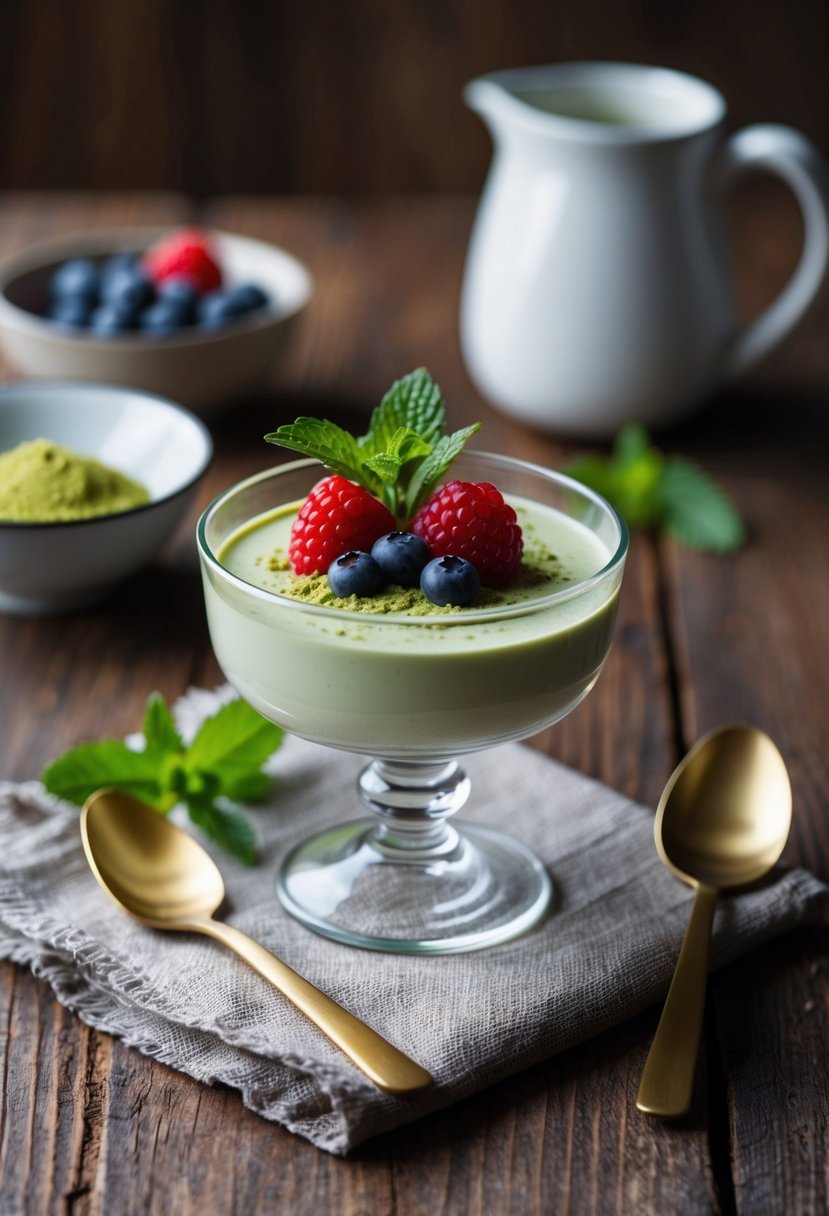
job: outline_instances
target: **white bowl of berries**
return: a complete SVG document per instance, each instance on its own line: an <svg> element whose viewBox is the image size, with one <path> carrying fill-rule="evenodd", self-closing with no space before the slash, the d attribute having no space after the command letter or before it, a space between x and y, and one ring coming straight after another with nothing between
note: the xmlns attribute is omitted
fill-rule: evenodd
<svg viewBox="0 0 829 1216"><path fill-rule="evenodd" d="M303 264L284 250L248 237L188 228L173 231L143 228L60 237L0 260L0 340L10 361L23 375L123 384L153 392L197 409L231 401L258 387L314 290L311 276Z"/></svg>

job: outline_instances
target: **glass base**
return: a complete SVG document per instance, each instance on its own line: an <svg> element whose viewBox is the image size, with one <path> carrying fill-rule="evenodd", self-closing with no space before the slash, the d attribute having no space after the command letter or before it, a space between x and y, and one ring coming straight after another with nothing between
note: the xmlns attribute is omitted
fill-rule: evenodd
<svg viewBox="0 0 829 1216"><path fill-rule="evenodd" d="M394 836L379 829L376 819L359 821L328 829L302 842L285 857L277 876L277 895L289 913L316 932L343 943L379 951L414 954L441 954L475 950L514 938L534 926L551 906L552 884L546 869L530 850L508 835L474 824L442 827L444 837L437 849L433 843L421 850L396 844Z"/></svg>

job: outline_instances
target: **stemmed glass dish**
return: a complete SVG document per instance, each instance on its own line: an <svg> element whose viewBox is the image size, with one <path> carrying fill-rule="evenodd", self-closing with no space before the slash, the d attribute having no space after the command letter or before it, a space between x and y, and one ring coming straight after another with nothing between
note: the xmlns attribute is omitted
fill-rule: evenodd
<svg viewBox="0 0 829 1216"><path fill-rule="evenodd" d="M567 714L595 684L610 646L627 545L626 525L607 502L586 487L540 466L492 454L465 451L452 466L452 478L493 482L525 519L525 532L567 549L565 564L580 572L575 581L480 608L456 609L441 615L367 614L299 601L268 587L265 519L282 514L285 528L323 471L316 460L301 460L272 469L231 487L216 499L199 520L198 539L209 628L218 663L239 694L265 716L296 735L329 746L374 757L359 776L359 794L375 818L334 826L297 845L282 862L277 881L278 897L290 912L317 932L352 945L404 953L442 953L473 949L510 939L536 923L549 907L552 888L546 869L524 845L503 833L468 822L456 826L448 820L467 800L470 786L457 756L534 734ZM259 547L260 566L238 566L233 549L240 538Z"/></svg>

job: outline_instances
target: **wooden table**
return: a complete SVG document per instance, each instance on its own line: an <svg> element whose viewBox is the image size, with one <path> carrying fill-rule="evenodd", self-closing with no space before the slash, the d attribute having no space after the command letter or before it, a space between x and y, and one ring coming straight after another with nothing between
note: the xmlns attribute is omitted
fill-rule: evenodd
<svg viewBox="0 0 829 1216"><path fill-rule="evenodd" d="M633 1102L658 1010L436 1116L371 1142L345 1160L335 1159L244 1109L235 1091L205 1088L82 1024L24 969L0 967L4 1059L0 1140L3 1213L239 1212L419 1214L446 1213L814 1213L828 1208L829 1154L826 1044L829 968L825 934L804 930L754 953L712 980L695 1108L683 1126L668 1126L639 1115ZM771 733L791 766L796 811L786 858L829 878L829 459L829 354L824 307L763 371L659 442L700 462L731 493L746 517L751 541L739 556L717 560L638 533L633 539L615 645L603 678L581 708L534 743L558 759L652 806L676 761L701 732L727 720L750 719ZM0 252L60 231L139 221L199 220L282 243L310 264L319 288L291 349L259 398L218 411L210 420L218 452L197 509L233 480L273 463L263 432L305 411L357 425L394 377L425 363L445 389L453 426L482 418L484 446L557 466L576 449L500 417L476 395L463 369L456 336L460 274L474 203L465 197L361 202L315 200L221 200L199 210L177 197L0 197ZM220 680L205 626L193 535L196 510L150 574L138 574L96 609L64 619L0 619L0 777L35 777L49 758L81 740L132 732L151 689L173 701L189 684L212 686ZM775 192L750 197L738 215L737 250L746 307L755 308L774 291L796 256L799 234L791 206Z"/></svg>

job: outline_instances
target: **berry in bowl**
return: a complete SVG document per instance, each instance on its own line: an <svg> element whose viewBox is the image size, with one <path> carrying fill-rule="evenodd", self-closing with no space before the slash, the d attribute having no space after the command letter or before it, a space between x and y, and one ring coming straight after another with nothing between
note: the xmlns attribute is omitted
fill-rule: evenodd
<svg viewBox="0 0 829 1216"><path fill-rule="evenodd" d="M526 738L566 715L594 686L610 647L627 545L625 524L605 500L567 477L527 462L461 448L477 427L447 434L443 398L425 371L415 372L393 385L359 439L317 419L298 419L267 438L308 456L232 486L209 507L199 522L198 539L209 628L216 656L230 683L263 715L302 737L336 748L375 756L359 778L360 797L377 818L337 826L296 846L279 868L278 895L290 913L324 935L356 946L406 953L442 953L473 949L507 940L535 924L550 907L551 883L544 867L519 841L468 822L456 828L447 820L467 799L470 784L455 757L508 740Z"/></svg>
<svg viewBox="0 0 829 1216"><path fill-rule="evenodd" d="M162 340L187 330L217 330L237 324L243 317L277 306L264 289L255 282L227 283L227 271L222 269L220 252L213 240L198 229L180 229L155 241L142 255L137 252L114 253L100 263L89 257L71 258L56 268L49 281L49 305L45 315L63 328L107 338L134 333Z"/></svg>
<svg viewBox="0 0 829 1216"><path fill-rule="evenodd" d="M230 400L258 386L312 293L312 282L306 268L287 252L249 238L189 228L170 231L136 230L64 237L13 255L0 262L0 338L11 361L25 374L130 384L200 408Z"/></svg>

